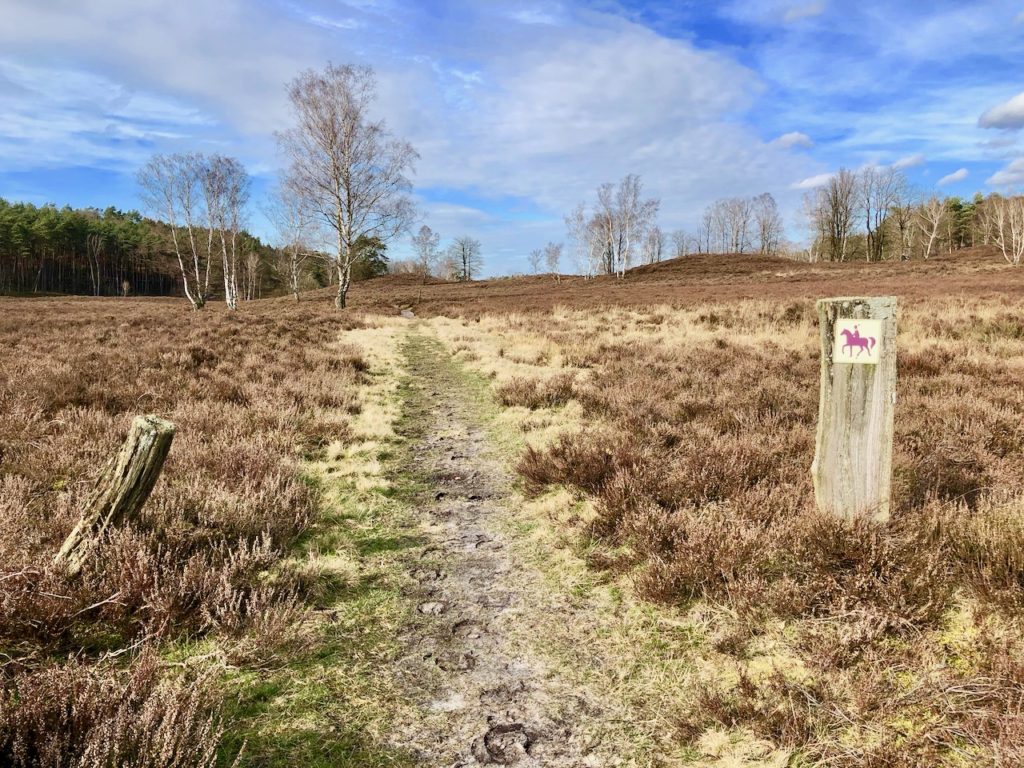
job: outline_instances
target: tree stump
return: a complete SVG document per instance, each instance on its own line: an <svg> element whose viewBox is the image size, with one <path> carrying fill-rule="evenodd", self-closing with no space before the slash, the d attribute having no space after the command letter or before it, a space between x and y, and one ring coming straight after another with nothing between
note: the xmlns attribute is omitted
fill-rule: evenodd
<svg viewBox="0 0 1024 768"><path fill-rule="evenodd" d="M67 574L74 577L78 574L98 542L109 528L120 526L126 521L136 517L149 496L160 474L175 433L175 427L172 423L152 415L135 417L128 435L118 454L109 462L90 497L82 518L64 542L53 562L63 565Z"/></svg>
<svg viewBox="0 0 1024 768"><path fill-rule="evenodd" d="M821 299L817 304L821 341L820 396L815 458L811 469L818 508L848 518L864 514L883 521L888 519L890 510L891 470L896 392L896 297L848 298Z"/></svg>

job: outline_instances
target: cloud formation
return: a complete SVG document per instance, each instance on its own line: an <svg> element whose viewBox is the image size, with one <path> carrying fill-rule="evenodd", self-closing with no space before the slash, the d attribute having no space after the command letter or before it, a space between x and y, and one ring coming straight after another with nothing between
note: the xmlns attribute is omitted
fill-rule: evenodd
<svg viewBox="0 0 1024 768"><path fill-rule="evenodd" d="M817 188L826 185L833 177L835 173L823 173L806 178L791 185L791 189L798 190L808 190Z"/></svg>
<svg viewBox="0 0 1024 768"><path fill-rule="evenodd" d="M1024 127L1024 92L1023 92L1006 101L991 108L980 116L978 123L981 128L992 128L1014 130Z"/></svg>
<svg viewBox="0 0 1024 768"><path fill-rule="evenodd" d="M1000 187L1013 187L1024 186L1024 156L1011 161L1008 165L991 176L986 183L993 186Z"/></svg>
<svg viewBox="0 0 1024 768"><path fill-rule="evenodd" d="M1021 86L1013 64L1024 56L1024 42L1013 23L1020 0L982 0L970 9L947 1L923 8L870 0L847 6L797 0L726 0L722 3L682 4L667 0L447 1L369 0L218 0L214 14L206 0L47 0L5 0L0 44L0 195L30 189L35 198L75 203L58 181L62 169L87 168L130 189L133 170L152 152L196 149L232 153L268 184L279 161L272 136L290 120L283 85L303 69L333 62L372 63L379 75L377 114L421 153L415 183L423 217L445 235L474 234L515 268L517 258L548 240L564 239L563 213L604 182L639 172L650 195L661 197L663 228L696 227L703 208L716 198L771 192L791 222L803 191L828 182L830 169L889 163L919 184L931 184L923 160L953 168L964 166L991 185L1009 184L1019 171L1015 129L1024 123L1024 94L1002 101ZM139 204L131 197L109 201L124 208ZM1004 129L987 135L979 126Z"/></svg>
<svg viewBox="0 0 1024 768"><path fill-rule="evenodd" d="M807 134L796 131L783 134L775 139L773 143L782 148L793 148L795 147L808 149L814 147L814 142Z"/></svg>
<svg viewBox="0 0 1024 768"><path fill-rule="evenodd" d="M922 165L925 161L925 156L921 153L917 153L911 155L905 156L892 163L892 168L899 170L903 170L917 167Z"/></svg>
<svg viewBox="0 0 1024 768"><path fill-rule="evenodd" d="M968 177L969 173L966 168L961 168L941 178L936 182L937 186L944 186L953 183L959 182L964 180Z"/></svg>
<svg viewBox="0 0 1024 768"><path fill-rule="evenodd" d="M825 10L825 2L812 2L802 5L788 7L782 17L785 22L790 23L804 19L821 15Z"/></svg>

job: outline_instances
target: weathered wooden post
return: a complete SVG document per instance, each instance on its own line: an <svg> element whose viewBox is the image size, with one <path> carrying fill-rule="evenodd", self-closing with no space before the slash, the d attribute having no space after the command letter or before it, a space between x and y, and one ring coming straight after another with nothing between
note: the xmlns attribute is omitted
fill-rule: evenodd
<svg viewBox="0 0 1024 768"><path fill-rule="evenodd" d="M891 469L896 391L896 336L897 302L895 297L845 297L817 301L821 343L820 396L815 458L811 469L819 509L849 518L863 513L881 521L888 520L890 507Z"/></svg>
<svg viewBox="0 0 1024 768"><path fill-rule="evenodd" d="M63 565L69 576L77 575L98 541L109 527L122 525L125 521L136 516L148 498L159 476L173 439L175 427L172 423L152 415L135 417L125 442L118 453L109 463L99 479L89 500L82 518L64 542L53 562Z"/></svg>

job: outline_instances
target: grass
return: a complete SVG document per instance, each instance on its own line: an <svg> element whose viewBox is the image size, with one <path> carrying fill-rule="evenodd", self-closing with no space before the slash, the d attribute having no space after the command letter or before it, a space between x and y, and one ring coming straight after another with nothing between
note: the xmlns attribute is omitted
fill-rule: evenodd
<svg viewBox="0 0 1024 768"><path fill-rule="evenodd" d="M416 716L398 686L393 667L403 648L398 636L415 614L409 595L409 556L423 545L410 506L419 488L406 469L409 445L403 434L409 418L403 387L403 364L397 349L401 340L394 326L384 325L350 331L346 338L367 350L369 383L361 392L361 407L346 444L329 446L322 460L310 463L307 470L324 491L326 514L304 540L292 566L315 577L307 592L315 596L313 630L305 648L277 669L249 671L227 677L227 717L232 724L226 753L245 745L241 765L378 766L415 765L412 756L390 745L395 722Z"/></svg>
<svg viewBox="0 0 1024 768"><path fill-rule="evenodd" d="M405 503L375 489L359 490L350 482L339 482L334 490L333 513L324 518L304 545L320 574L321 586L315 608L316 619L307 647L278 668L228 674L225 717L232 725L224 750L229 754L245 744L241 765L376 766L414 765L410 757L386 745L395 705L400 701L390 669L400 648L396 638L397 629L407 620L411 607L402 595L403 580L400 562L402 552L419 541L407 532Z"/></svg>
<svg viewBox="0 0 1024 768"><path fill-rule="evenodd" d="M766 760L763 745L808 765L959 765L971 760L1016 765L1024 678L1009 658L1024 641L1013 608L1024 594L1015 534L1024 518L1018 494L1022 477L1020 325L1014 302L1002 298L983 302L922 300L905 304L900 337L901 374L896 453L896 513L892 526L851 525L816 515L807 471L813 450L817 362L811 313L769 301L596 311L573 310L432 320L451 351L494 385L494 397L508 406L498 419L522 439L520 470L529 495L515 526L537 544L533 564L549 575L549 587L582 599L602 596L583 616L613 615L643 597L660 605L635 609L657 618L635 637L621 625L602 636L581 616L544 632L546 647L563 649L558 668L589 671L581 683L607 686L601 650L612 636L620 642L610 658L643 656L645 662L629 666L614 694L661 713L658 746L680 760L732 760L754 743L757 760ZM536 393L575 376L568 405L549 406ZM680 638L656 628L664 621L687 628Z"/></svg>

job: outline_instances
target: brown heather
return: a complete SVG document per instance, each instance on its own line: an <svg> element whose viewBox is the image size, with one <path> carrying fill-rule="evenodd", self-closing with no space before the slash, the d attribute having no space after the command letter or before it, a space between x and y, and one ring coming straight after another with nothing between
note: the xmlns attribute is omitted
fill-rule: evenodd
<svg viewBox="0 0 1024 768"><path fill-rule="evenodd" d="M346 434L338 413L358 410L355 391L366 367L356 352L336 345L339 330L359 323L324 306L273 301L251 304L235 316L216 309L190 314L179 300L37 300L0 301L0 765L53 765L212 766L220 729L205 681L163 673L148 648L167 641L209 635L237 638L242 655L266 653L302 619L298 584L276 565L318 514L318 491L301 476L301 459ZM110 535L79 580L68 581L50 560L75 522L100 468L120 443L134 414L156 412L179 427L163 474L138 524Z"/></svg>
<svg viewBox="0 0 1024 768"><path fill-rule="evenodd" d="M635 271L619 284L537 285L536 295L491 307L513 314L494 318L472 303L464 313L469 325L485 320L495 346L526 338L558 361L554 366L539 364L535 381L521 375L494 384L500 403L538 408L575 400L583 415L556 439L525 449L518 466L529 494L562 484L593 500L594 516L580 532L589 563L628 575L643 596L683 609L707 604L726 607L735 621L714 629L715 666L735 672L708 681L679 717L679 737L690 741L713 725L748 729L816 765L843 766L1024 765L1024 630L1024 326L1023 275L979 254L922 265L790 265L783 280L780 261L728 256L719 272L703 257ZM816 511L810 479L818 396L818 347L813 298L856 293L896 293L901 301L894 513L891 524L836 519ZM433 310L457 316L443 285L423 293ZM514 296L521 282L477 289ZM745 671L766 663L776 671L767 675Z"/></svg>
<svg viewBox="0 0 1024 768"><path fill-rule="evenodd" d="M354 286L351 306L394 314L400 307L464 318L461 334L490 336L509 375L494 384L501 404L528 408L534 424L567 424L561 435L526 449L519 466L528 494L563 484L591 501L592 514L570 516L576 540L592 567L626 579L681 620L694 615L700 681L673 701L677 741L697 746L709 728L736 728L795 751L794 764L841 766L1024 765L1024 371L1024 274L981 249L923 263L811 265L748 256L696 257L634 270L623 280L526 278L453 285L396 277ZM300 476L300 460L346 434L339 414L358 410L355 389L366 366L354 351L331 345L348 318L317 302L257 302L235 316L214 309L190 315L181 302L118 300L0 301L0 765L211 765L221 730L212 683L156 662L152 648L206 635L233 641L231 663L261 663L301 620L309 587L280 567L281 557L317 514L317 492ZM808 470L814 451L818 364L813 298L858 293L899 295L901 304L894 513L891 524L836 520L815 511ZM48 564L73 522L101 466L138 412L156 412L180 425L167 468L139 524L109 538L94 567L70 584ZM461 359L480 362L485 352L465 343Z"/></svg>

